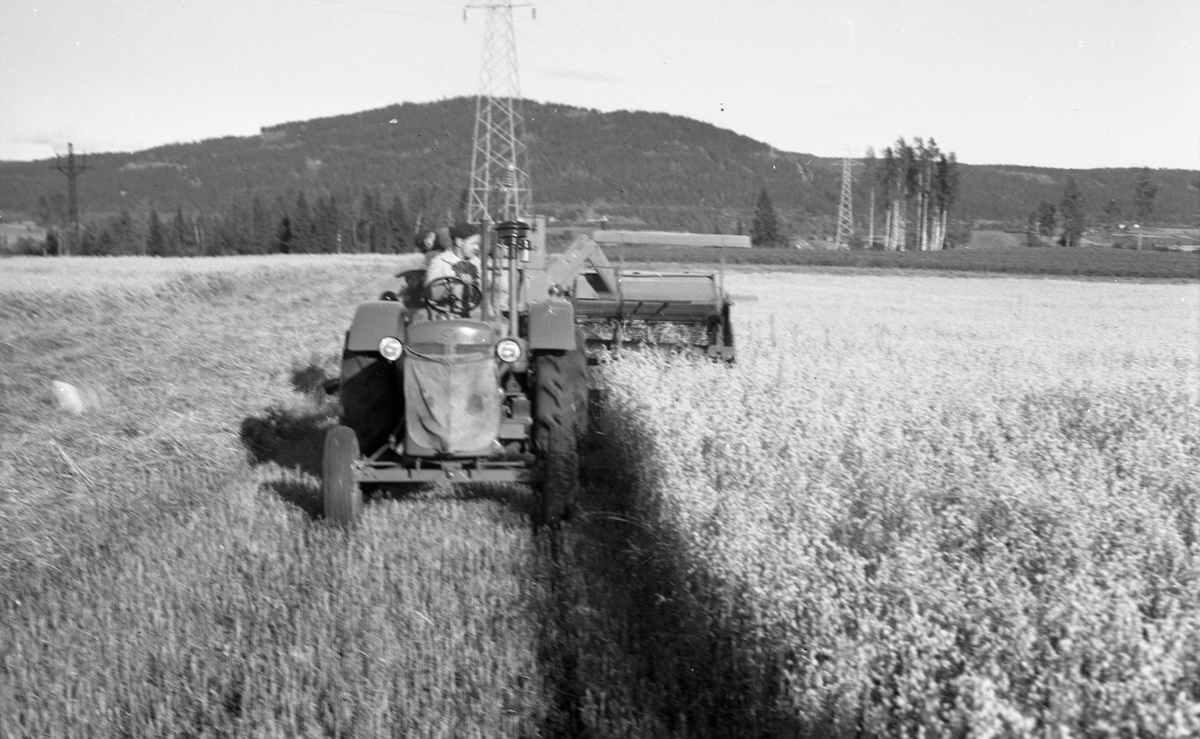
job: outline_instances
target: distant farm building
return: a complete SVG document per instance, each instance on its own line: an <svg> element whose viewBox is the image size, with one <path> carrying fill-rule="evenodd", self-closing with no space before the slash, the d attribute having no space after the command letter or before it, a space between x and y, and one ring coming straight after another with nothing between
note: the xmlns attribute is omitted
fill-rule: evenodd
<svg viewBox="0 0 1200 739"><path fill-rule="evenodd" d="M657 231L597 230L592 233L593 240L601 246L656 246L750 248L751 244L750 237L745 235L701 234Z"/></svg>

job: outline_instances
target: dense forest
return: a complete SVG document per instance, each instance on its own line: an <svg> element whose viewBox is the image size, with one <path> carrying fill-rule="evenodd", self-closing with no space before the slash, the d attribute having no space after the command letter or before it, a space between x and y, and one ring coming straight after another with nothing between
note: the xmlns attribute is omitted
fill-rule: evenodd
<svg viewBox="0 0 1200 739"><path fill-rule="evenodd" d="M93 153L78 180L81 220L101 253L127 241L153 252L161 242L168 253L216 253L279 250L395 250L410 242L415 227L454 220L468 179L474 111L473 98L456 98L431 103L395 105L373 111L266 127L256 136L222 138L128 153ZM840 160L780 151L729 130L668 114L619 111L614 113L524 101L535 210L567 223L582 224L604 217L610 225L729 233L749 231L759 193L769 191L783 232L801 237L824 237L836 231L842 169ZM930 232L945 232L949 222L1022 229L1043 202L1058 202L1068 178L1077 184L1086 218L1097 223L1132 218L1141 169L1072 170L958 163L953 207L935 213L919 197L911 207L927 211ZM0 210L6 218L30 218L61 232L66 221L66 178L47 161L26 163L0 162ZM1193 225L1198 211L1197 171L1154 170L1154 221L1161 225ZM875 182L876 233L883 238L887 210L895 211L895 194L888 201L886 178L870 173L864 145L864 157L855 163L855 229L866 234L871 182Z"/></svg>

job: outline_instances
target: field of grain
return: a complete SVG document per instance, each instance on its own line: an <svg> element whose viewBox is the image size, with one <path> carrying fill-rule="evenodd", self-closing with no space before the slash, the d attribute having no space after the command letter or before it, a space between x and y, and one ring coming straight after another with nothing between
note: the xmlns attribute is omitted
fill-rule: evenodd
<svg viewBox="0 0 1200 739"><path fill-rule="evenodd" d="M533 531L528 490L518 486L429 487L407 496L382 495L366 507L362 528L347 534L318 519L317 473L321 437L337 410L316 388L334 371L352 306L390 286L399 258L309 257L285 260L5 260L0 277L0 699L0 736L956 736L1195 735L1200 717L1200 517L1200 293L1196 285L814 274L730 274L741 360L733 368L666 358L626 357L600 368L594 436L585 447L583 509L561 533ZM91 388L96 407L77 417L55 408L47 384L56 378Z"/></svg>
<svg viewBox="0 0 1200 739"><path fill-rule="evenodd" d="M577 630L593 635L593 667L604 672L621 660L598 660L605 643L632 642L627 654L653 655L640 680L666 731L683 729L711 736L1195 736L1200 730L1200 330L1200 293L1195 285L1102 284L1059 281L795 275L731 276L732 291L758 297L737 307L740 363L734 368L652 358L627 359L609 368L602 432L615 480L605 493L635 525L618 524L640 549L615 569L644 573L651 616L639 633L603 630L604 619L584 621ZM578 583L584 601L607 602L613 577ZM589 559L585 539L576 557Z"/></svg>
<svg viewBox="0 0 1200 739"><path fill-rule="evenodd" d="M1200 281L1200 253L1160 251L1137 251L1114 248L1035 248L997 245L991 248L955 249L934 252L857 250L849 251L752 248L748 249L715 249L696 247L622 247L605 249L606 253L613 262L628 262L632 268L639 263L669 263L706 265L714 270L721 259L732 268L761 270L829 268L861 271L867 269L913 272L1002 274L1007 275L1045 275L1093 278L1132 278L1158 280Z"/></svg>

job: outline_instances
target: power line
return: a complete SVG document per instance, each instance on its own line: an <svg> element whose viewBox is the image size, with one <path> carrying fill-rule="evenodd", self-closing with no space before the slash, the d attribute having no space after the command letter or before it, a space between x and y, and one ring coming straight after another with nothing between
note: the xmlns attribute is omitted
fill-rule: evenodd
<svg viewBox="0 0 1200 739"><path fill-rule="evenodd" d="M491 202L493 187L503 191L501 220L529 220L532 212L532 197L524 132L524 123L519 104L520 97L513 9L519 7L532 7L527 3L515 5L511 0L464 6L464 20L469 9L486 9L483 58L480 89L477 99L467 217L470 222L485 224L491 221L491 207L501 204Z"/></svg>
<svg viewBox="0 0 1200 739"><path fill-rule="evenodd" d="M438 22L451 23L456 22L447 18L441 18L387 8L380 7L347 2L340 0L314 0L317 2L364 10L368 10L377 12L416 18ZM449 5L458 5L450 0L434 0Z"/></svg>
<svg viewBox="0 0 1200 739"><path fill-rule="evenodd" d="M596 75L597 79L605 82L636 107L636 100L609 79L608 76L599 70L556 35L550 36L568 51L574 58L580 62ZM548 52L545 48L530 39L529 41L533 46L555 61L559 61L558 57Z"/></svg>
<svg viewBox="0 0 1200 739"><path fill-rule="evenodd" d="M71 231L65 249L61 254L69 256L73 249L78 248L80 240L80 230L78 209L77 182L78 175L91 168L86 163L86 156L83 161L77 163L72 143L68 143L68 154L66 168L62 166L61 158L56 153L56 165L52 168L68 176L68 214L71 224Z"/></svg>
<svg viewBox="0 0 1200 739"><path fill-rule="evenodd" d="M849 241L853 233L852 198L852 159L848 156L843 157L841 194L835 243L839 249L849 249Z"/></svg>
<svg viewBox="0 0 1200 739"><path fill-rule="evenodd" d="M628 43L654 68L659 68L663 66L660 62L653 59L632 39L631 35L622 29L600 8L591 0L587 0L588 4L596 10L621 36ZM685 73L682 78L686 81L687 85L676 85L676 89L684 93L691 101L702 109L709 104L692 94L692 90L712 91L709 87L697 82L691 75ZM658 52L661 58L677 69L685 69L660 46L653 36L646 31L645 27L637 23L631 23L632 27L644 36ZM742 117L731 110L722 107L720 111L729 113L736 121L740 128L744 131L748 130ZM678 78L661 69L662 73L671 77L670 81L677 82Z"/></svg>

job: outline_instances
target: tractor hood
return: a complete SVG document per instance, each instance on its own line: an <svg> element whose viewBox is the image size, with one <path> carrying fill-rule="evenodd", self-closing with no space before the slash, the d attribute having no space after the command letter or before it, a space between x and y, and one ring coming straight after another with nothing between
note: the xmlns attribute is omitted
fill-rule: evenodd
<svg viewBox="0 0 1200 739"><path fill-rule="evenodd" d="M500 430L501 395L497 380L497 361L494 354L495 334L490 326L480 322L454 320L414 324L410 329L404 355L404 385L406 416L406 451L417 456L443 455L460 456L485 456L491 454Z"/></svg>

